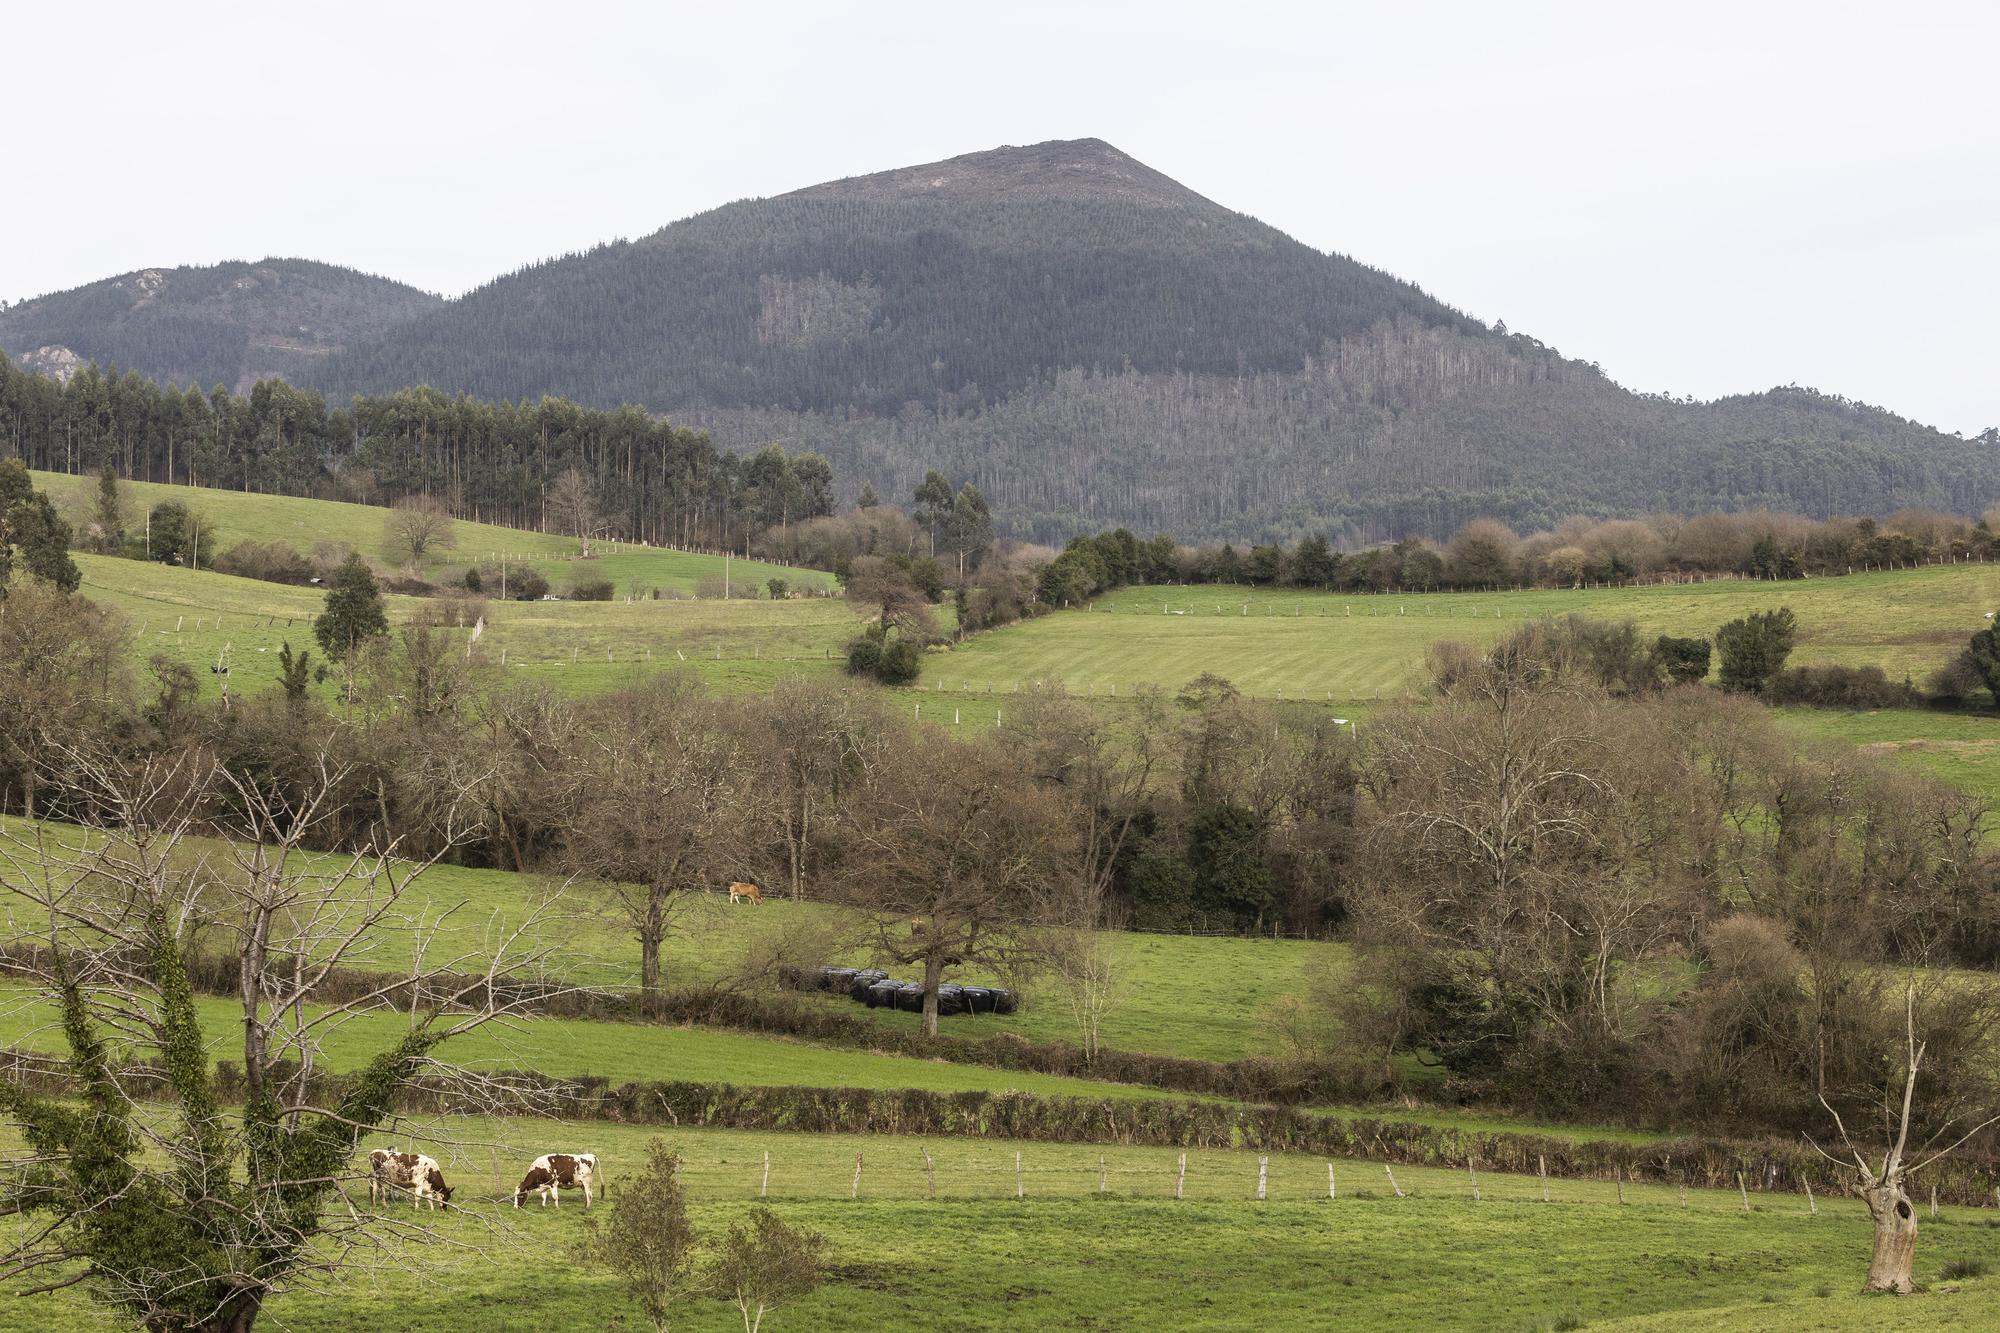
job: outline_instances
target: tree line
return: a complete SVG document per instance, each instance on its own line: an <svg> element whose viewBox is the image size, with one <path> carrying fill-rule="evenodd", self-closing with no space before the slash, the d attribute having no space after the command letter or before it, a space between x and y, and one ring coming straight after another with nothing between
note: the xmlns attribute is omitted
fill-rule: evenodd
<svg viewBox="0 0 2000 1333"><path fill-rule="evenodd" d="M0 356L0 449L34 469L87 475L110 465L122 478L388 505L412 496L433 496L462 518L584 537L606 535L661 545L743 548L754 534L833 512L833 474L824 457L772 446L742 455L715 447L707 437L630 407L605 412L553 397L522 403L490 402L415 387L330 408L322 395L275 380L258 381L247 394L158 384L139 375L85 365L64 382L25 372Z"/></svg>
<svg viewBox="0 0 2000 1333"><path fill-rule="evenodd" d="M1489 590L1532 586L1565 588L1676 576L1723 575L1782 580L2000 557L1998 506L1976 519L1908 508L1882 518L1844 517L1818 521L1766 511L1602 520L1577 517L1524 537L1494 518L1466 522L1443 544L1416 537L1343 552L1320 533L1290 543L1190 546L1164 535L1142 540L1124 528L1074 538L1038 574L1043 602L1072 605L1124 586L1213 583L1350 592Z"/></svg>

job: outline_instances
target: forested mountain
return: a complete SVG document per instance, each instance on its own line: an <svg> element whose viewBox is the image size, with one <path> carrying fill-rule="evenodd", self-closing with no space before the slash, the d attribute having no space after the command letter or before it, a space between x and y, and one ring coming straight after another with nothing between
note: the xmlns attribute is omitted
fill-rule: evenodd
<svg viewBox="0 0 2000 1333"><path fill-rule="evenodd" d="M847 495L869 480L884 495L905 494L932 467L980 486L1004 529L1049 540L1118 523L1193 539L1288 537L1321 530L1343 542L1442 533L1479 514L1537 528L1577 513L1599 516L1770 506L1820 516L1914 504L1972 513L2000 495L2000 439L1963 440L1839 398L1794 388L1703 404L1633 394L1531 338L1484 327L1407 283L1344 257L1325 255L1204 198L1096 139L997 150L728 205L633 240L530 266L449 303L419 304L338 350L285 371L341 403L352 393L386 394L415 383L507 401L560 395L601 409L636 403L742 450L770 441L826 455ZM90 352L156 376L177 376L158 356ZM11 331L19 311L0 316L0 346L33 342Z"/></svg>
<svg viewBox="0 0 2000 1333"><path fill-rule="evenodd" d="M30 368L62 375L84 361L135 369L155 379L209 389L219 384L244 393L258 378L277 377L303 384L315 382L325 357L442 303L442 299L397 282L330 265L301 259L267 259L260 262L143 270L0 309L0 349Z"/></svg>

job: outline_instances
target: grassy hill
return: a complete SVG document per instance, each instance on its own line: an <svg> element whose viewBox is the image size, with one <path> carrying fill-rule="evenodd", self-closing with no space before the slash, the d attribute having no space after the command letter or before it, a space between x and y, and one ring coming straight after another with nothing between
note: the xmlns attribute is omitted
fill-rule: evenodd
<svg viewBox="0 0 2000 1333"><path fill-rule="evenodd" d="M578 539L462 520L455 523L455 547L431 553L424 563L425 574L499 560L533 566L547 577L555 592L581 577L611 579L620 597L654 588L692 594L703 581L728 579L734 598L767 598L766 583L781 577L797 592L832 589L835 580L824 572L720 556L614 543L595 543L592 556L584 559ZM142 530L146 510L170 499L199 509L217 528L217 553L243 540L284 541L307 555L321 541L343 542L384 567L393 566L386 530L390 509L369 505L199 487L135 482L124 483L132 498L131 531ZM49 494L73 521L94 503L97 478L35 471L35 485Z"/></svg>
<svg viewBox="0 0 2000 1333"><path fill-rule="evenodd" d="M1571 613L1635 621L1643 633L1711 636L1720 624L1754 611L1789 605L1799 617L1799 635L1791 664L1879 665L1893 677L1923 677L1954 654L2000 600L2000 565L1962 565L1777 583L1733 580L1630 588L1356 596L1293 590L1216 586L1125 589L1105 596L1089 609L1062 611L985 634L928 663L925 678L945 690L1010 691L1038 680L1060 681L1075 693L1113 694L1150 684L1171 691L1204 670L1226 677L1247 694L1260 697L1348 702L1398 698L1419 682L1427 647L1444 638L1489 643L1528 619Z"/></svg>

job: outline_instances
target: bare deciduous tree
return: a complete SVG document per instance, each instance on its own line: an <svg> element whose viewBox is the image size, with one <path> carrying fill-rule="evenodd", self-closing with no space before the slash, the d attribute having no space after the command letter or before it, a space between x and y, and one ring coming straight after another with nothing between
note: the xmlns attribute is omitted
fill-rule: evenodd
<svg viewBox="0 0 2000 1333"><path fill-rule="evenodd" d="M869 921L879 955L893 963L922 965L924 1031L937 1035L940 987L948 969L967 965L1009 971L1038 957L1042 941L1040 929L1073 910L1059 900L1077 889L1075 820L1055 790L1021 782L1017 770L995 746L979 740L942 745L924 736L901 737L853 794L844 815L839 891Z"/></svg>
<svg viewBox="0 0 2000 1333"><path fill-rule="evenodd" d="M613 909L630 926L640 946L642 1003L655 1012L664 986L660 952L684 893L704 887L732 870L741 856L744 790L750 767L737 734L727 724L722 707L703 693L698 679L686 674L656 678L605 701L576 758L577 794L566 834L566 856L573 870L604 881Z"/></svg>
<svg viewBox="0 0 2000 1333"><path fill-rule="evenodd" d="M389 557L407 565L414 571L421 571L426 556L437 551L452 549L456 544L455 526L449 510L442 501L427 495L413 495L400 500L392 510L385 523L386 551Z"/></svg>
<svg viewBox="0 0 2000 1333"><path fill-rule="evenodd" d="M2000 1121L2000 1116L1986 1117L1943 1147L1933 1149L1957 1122L1955 1118L1942 1121L1930 1136L1919 1161L1906 1165L1918 1079L1927 1045L1917 1037L1916 989L1912 983L1905 993L1906 1062L1899 1106L1891 1108L1887 1127L1893 1139L1876 1164L1855 1145L1842 1118L1822 1092L1820 1100L1852 1160L1850 1164L1821 1151L1830 1163L1852 1172L1851 1187L1866 1203L1875 1230L1865 1292L1909 1294L1916 1290L1913 1272L1918 1227L1915 1206L1904 1187L1915 1174L1947 1157L1981 1131Z"/></svg>

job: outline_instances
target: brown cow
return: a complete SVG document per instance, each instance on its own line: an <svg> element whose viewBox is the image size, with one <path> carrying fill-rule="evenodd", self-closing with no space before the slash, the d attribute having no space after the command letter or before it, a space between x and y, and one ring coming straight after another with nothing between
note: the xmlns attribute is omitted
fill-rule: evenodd
<svg viewBox="0 0 2000 1333"><path fill-rule="evenodd" d="M728 885L728 895L732 905L741 899L746 899L754 905L761 905L763 900L760 889L753 883L732 880Z"/></svg>
<svg viewBox="0 0 2000 1333"><path fill-rule="evenodd" d="M530 1192L539 1195L542 1206L547 1206L551 1199L560 1207L560 1188L579 1188L583 1190L586 1209L591 1206L593 1181L597 1178L596 1157L590 1153L575 1154L545 1154L535 1159L517 1190L513 1205L518 1209Z"/></svg>
<svg viewBox="0 0 2000 1333"><path fill-rule="evenodd" d="M370 1202L387 1201L393 1189L410 1192L413 1207L429 1206L433 1210L448 1206L454 1190L446 1183L437 1163L426 1155L400 1152L391 1148L373 1150L370 1154L371 1175Z"/></svg>

